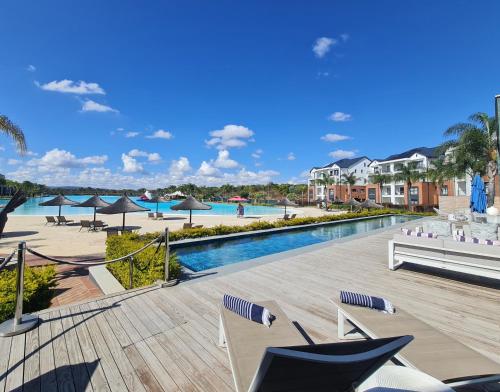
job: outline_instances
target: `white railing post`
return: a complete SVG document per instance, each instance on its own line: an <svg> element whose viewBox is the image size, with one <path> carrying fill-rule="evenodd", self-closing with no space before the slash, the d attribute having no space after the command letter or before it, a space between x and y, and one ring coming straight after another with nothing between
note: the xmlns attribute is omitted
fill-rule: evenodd
<svg viewBox="0 0 500 392"><path fill-rule="evenodd" d="M164 278L165 282L168 282L170 278L169 273L169 261L170 257L169 242L169 230L167 226L165 229L165 249L164 270Z"/></svg>
<svg viewBox="0 0 500 392"><path fill-rule="evenodd" d="M26 251L26 243L21 241L18 245L17 258L17 264L16 268L17 272L16 281L16 302L14 318L4 321L0 326L0 337L5 337L17 335L25 332L35 327L38 322L38 317L28 314L23 315L24 284L25 255Z"/></svg>

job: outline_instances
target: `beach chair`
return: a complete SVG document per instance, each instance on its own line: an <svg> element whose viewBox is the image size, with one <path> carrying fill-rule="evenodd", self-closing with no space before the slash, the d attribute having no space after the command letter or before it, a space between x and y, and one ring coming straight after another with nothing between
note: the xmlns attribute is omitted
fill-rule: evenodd
<svg viewBox="0 0 500 392"><path fill-rule="evenodd" d="M284 220L286 221L290 219L289 214L285 214L282 218L278 218L278 220Z"/></svg>
<svg viewBox="0 0 500 392"><path fill-rule="evenodd" d="M289 390L304 391L350 391L365 380L414 338L406 336L364 341L310 345L303 336L274 301L266 301L258 304L269 309L276 318L270 327L248 320L221 306L220 319L219 344L227 347L233 378L237 392L256 391L285 391Z"/></svg>
<svg viewBox="0 0 500 392"><path fill-rule="evenodd" d="M50 223L54 224L53 225L57 224L57 222L55 218L56 217L50 216L45 216L46 220L45 226L46 225Z"/></svg>
<svg viewBox="0 0 500 392"><path fill-rule="evenodd" d="M148 219L155 219L155 214L151 212L149 212L148 215Z"/></svg>
<svg viewBox="0 0 500 392"><path fill-rule="evenodd" d="M415 342L401 350L394 358L407 367L415 368L441 381L453 388L466 385L481 384L500 381L500 365L448 335L439 331L423 321L397 307L395 314L389 314L363 307L341 303L336 299L332 299L338 310L338 335L340 339L345 339L345 322L347 321L368 337L374 339L397 335L401 333L410 334L415 337Z"/></svg>
<svg viewBox="0 0 500 392"><path fill-rule="evenodd" d="M184 223L183 226L183 230L185 230L193 228L193 224L191 223Z"/></svg>
<svg viewBox="0 0 500 392"><path fill-rule="evenodd" d="M106 229L107 237L108 238L114 236L120 235L119 234L119 230L113 229L108 229L107 231Z"/></svg>
<svg viewBox="0 0 500 392"><path fill-rule="evenodd" d="M163 220L164 218L164 216L162 212L158 212L157 214L156 212L156 219L159 219Z"/></svg>
<svg viewBox="0 0 500 392"><path fill-rule="evenodd" d="M89 232L92 228L91 222L88 220L81 220L80 223L80 227L79 231L80 231L84 228L86 228Z"/></svg>
<svg viewBox="0 0 500 392"><path fill-rule="evenodd" d="M74 220L69 220L64 217L66 216L59 216L57 217L58 223L59 224L63 224L67 225L66 224L74 222L72 221Z"/></svg>
<svg viewBox="0 0 500 392"><path fill-rule="evenodd" d="M96 220L93 224L94 231L95 230L102 229L108 226L108 225L104 223L104 222L100 220Z"/></svg>
<svg viewBox="0 0 500 392"><path fill-rule="evenodd" d="M290 217L290 219L295 219L297 215L298 214L292 214Z"/></svg>

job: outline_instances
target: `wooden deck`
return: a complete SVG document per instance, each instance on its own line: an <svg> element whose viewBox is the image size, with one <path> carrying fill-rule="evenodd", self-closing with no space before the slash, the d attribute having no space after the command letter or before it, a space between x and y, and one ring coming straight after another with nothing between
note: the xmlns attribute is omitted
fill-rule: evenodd
<svg viewBox="0 0 500 392"><path fill-rule="evenodd" d="M388 231L363 238L340 243L213 279L194 281L171 288L142 290L71 306L52 309L40 314L43 321L36 330L11 338L0 338L0 391L93 391L232 391L233 383L225 350L217 346L218 320L218 304L224 292L255 300L276 299L291 319L297 321L315 343L336 341L336 311L329 300L340 288L383 295L393 300L395 304L500 363L500 290L451 280L433 275L402 269L395 272L387 270L387 240L392 234Z"/></svg>

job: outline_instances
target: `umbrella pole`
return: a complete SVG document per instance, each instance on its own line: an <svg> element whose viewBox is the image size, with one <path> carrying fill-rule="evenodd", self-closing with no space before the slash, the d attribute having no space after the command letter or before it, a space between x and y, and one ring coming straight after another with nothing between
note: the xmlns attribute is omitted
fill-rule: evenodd
<svg viewBox="0 0 500 392"><path fill-rule="evenodd" d="M190 210L190 220L189 222L191 225L192 221L192 210Z"/></svg>
<svg viewBox="0 0 500 392"><path fill-rule="evenodd" d="M61 209L62 207L63 206L59 205L59 215L58 213L59 217L61 217Z"/></svg>
<svg viewBox="0 0 500 392"><path fill-rule="evenodd" d="M94 225L95 227L96 217L96 207L94 207Z"/></svg>
<svg viewBox="0 0 500 392"><path fill-rule="evenodd" d="M125 230L125 213L123 213L122 229L122 233L123 235L123 231Z"/></svg>
<svg viewBox="0 0 500 392"><path fill-rule="evenodd" d="M158 214L158 210L159 202L157 202L156 205L156 214Z"/></svg>

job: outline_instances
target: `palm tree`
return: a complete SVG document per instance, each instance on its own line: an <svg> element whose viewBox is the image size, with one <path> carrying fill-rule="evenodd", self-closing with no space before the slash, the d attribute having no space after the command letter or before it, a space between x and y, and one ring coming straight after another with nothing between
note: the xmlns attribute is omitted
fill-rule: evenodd
<svg viewBox="0 0 500 392"><path fill-rule="evenodd" d="M392 176L388 174L376 173L373 174L369 176L370 180L373 184L377 184L379 188L380 197L380 201L378 202L382 203L382 189L383 185L391 182L392 180Z"/></svg>
<svg viewBox="0 0 500 392"><path fill-rule="evenodd" d="M343 173L342 176L342 182L348 186L348 191L349 199L353 198L352 197L352 192L351 187L356 184L357 178L354 174L355 173Z"/></svg>
<svg viewBox="0 0 500 392"><path fill-rule="evenodd" d="M407 204L409 210L411 203L411 199L410 190L414 182L416 182L422 179L423 175L417 168L418 162L408 162L407 164L402 166L398 173L393 176L396 181L402 181L406 184L407 188Z"/></svg>
<svg viewBox="0 0 500 392"><path fill-rule="evenodd" d="M496 130L498 125L495 117L490 117L485 113L478 112L469 117L470 122L464 123L459 123L452 126L444 132L444 136L451 137L455 137L455 139L445 142L441 147L443 151L450 155L450 163L453 169L454 173L459 174L467 173L471 176L477 173L488 177L488 206L492 206L494 202L495 191L494 180L497 173L497 143Z"/></svg>
<svg viewBox="0 0 500 392"><path fill-rule="evenodd" d="M13 139L16 144L18 152L22 155L26 154L27 148L24 134L22 129L12 122L8 117L4 115L0 115L0 131Z"/></svg>
<svg viewBox="0 0 500 392"><path fill-rule="evenodd" d="M432 162L432 166L428 168L425 174L425 179L429 182L434 184L439 193L445 181L446 181L454 176L450 164L446 162L444 158L442 157L437 159Z"/></svg>
<svg viewBox="0 0 500 392"><path fill-rule="evenodd" d="M328 198L327 189L329 186L334 184L335 182L334 178L325 173L322 173L322 177L318 179L315 180L316 184L323 186L325 196L325 200L326 206L324 207L328 207Z"/></svg>

